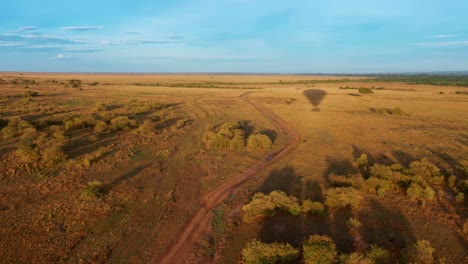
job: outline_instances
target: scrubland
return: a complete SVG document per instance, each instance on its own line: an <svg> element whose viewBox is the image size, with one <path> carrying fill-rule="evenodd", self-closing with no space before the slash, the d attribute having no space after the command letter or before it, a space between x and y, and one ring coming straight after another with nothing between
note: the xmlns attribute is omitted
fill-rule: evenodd
<svg viewBox="0 0 468 264"><path fill-rule="evenodd" d="M0 256L4 263L61 262L74 263L159 262L178 240L195 213L204 206L204 197L260 162L272 161L247 181L235 187L225 200L210 211L210 227L185 252L180 252L178 262L207 263L461 263L468 261L466 254L468 231L465 196L468 188L468 99L465 87L455 80L426 83L420 78L413 82L403 79L320 76L164 75L49 74L2 73L0 79ZM247 93L250 102L275 114L300 136L300 144L285 157L275 158L275 154L290 142L292 136L277 128L272 120L241 98Z"/></svg>

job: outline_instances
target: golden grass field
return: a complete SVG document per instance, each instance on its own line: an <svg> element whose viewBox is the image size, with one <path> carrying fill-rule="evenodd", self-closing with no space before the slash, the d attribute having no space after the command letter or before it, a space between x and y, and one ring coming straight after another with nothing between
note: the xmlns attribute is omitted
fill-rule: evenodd
<svg viewBox="0 0 468 264"><path fill-rule="evenodd" d="M0 128L5 132L0 135L0 257L2 263L40 263L55 262L78 263L157 263L165 256L196 212L202 207L205 196L283 147L291 139L239 96L248 92L250 101L269 110L283 120L300 135L301 141L297 148L259 172L216 207L212 224L178 261L182 263L242 263L242 250L249 240L258 239L266 243L285 242L299 249L305 237L314 234L331 236L340 255L363 251L373 244L388 250L393 263L403 263L402 255L405 248L419 240L428 240L434 249L435 263L466 263L468 230L466 199L468 168L468 96L457 92L467 88L360 81L361 77L260 75L210 75L180 74L154 75L1 73L0 78ZM249 224L242 221L242 208L258 192L268 193L279 190L302 201L308 199L324 203L328 189L334 186L331 174L349 177L360 175L358 187L363 199L359 208L338 209L326 207L323 215L302 214L294 217L282 211ZM382 196L369 189L364 178L374 164L391 165L397 163L407 169L412 162L424 160L440 168L441 183L423 182L435 191L434 197L426 200L413 199L404 193L407 187L395 186ZM264 131L276 132L270 148L213 149L204 144L204 134L226 122L241 123L246 136ZM16 134L6 130L17 116L29 124L17 128ZM357 87L383 87L372 94L359 94ZM369 168L359 167L356 161L363 153L368 156ZM351 228L347 222L352 216L363 224L358 228ZM58 148L67 158L54 158ZM74 88L70 79L80 80L81 84Z"/></svg>

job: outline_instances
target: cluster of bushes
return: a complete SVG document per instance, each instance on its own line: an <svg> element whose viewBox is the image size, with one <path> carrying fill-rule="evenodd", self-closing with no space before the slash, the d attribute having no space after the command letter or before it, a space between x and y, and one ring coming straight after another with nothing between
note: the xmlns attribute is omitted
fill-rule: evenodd
<svg viewBox="0 0 468 264"><path fill-rule="evenodd" d="M335 243L330 237L321 235L312 235L302 242L302 261L306 264L332 264L336 263L351 264L388 264L393 263L391 259L390 254L386 249L373 245L366 251L361 253L356 252L349 254L341 254L337 251ZM285 243L273 243L269 244L254 240L248 243L242 251L243 261L248 264L267 263L285 263L300 262L300 251L289 244ZM420 240L410 245L402 251L402 261L405 263L413 263L430 264L434 263L434 250L428 240Z"/></svg>
<svg viewBox="0 0 468 264"><path fill-rule="evenodd" d="M291 263L298 259L299 255L299 250L286 243L273 243L269 244L263 243L259 241L253 241L248 243L242 251L243 260L248 264L273 263Z"/></svg>
<svg viewBox="0 0 468 264"><path fill-rule="evenodd" d="M207 148L220 149L240 149L246 146L252 149L266 149L270 148L272 144L272 140L266 135L258 133L252 133L246 140L245 134L240 123L227 122L222 124L215 130L206 132L203 136L203 141Z"/></svg>
<svg viewBox="0 0 468 264"><path fill-rule="evenodd" d="M284 192L278 191L274 191L267 195L262 193L256 193L252 199L253 200L242 208L243 214L243 220L247 223L251 223L258 219L273 215L279 210L284 211L296 216L301 213L315 213L322 214L324 211L324 207L321 203L308 200L303 201L302 206L298 202L297 198L291 196L287 196Z"/></svg>
<svg viewBox="0 0 468 264"><path fill-rule="evenodd" d="M12 138L20 135L23 134L26 129L33 128L33 126L28 122L24 120L23 120L19 117L14 117L10 119L9 119L7 123L7 125L2 128L1 132L4 138Z"/></svg>
<svg viewBox="0 0 468 264"><path fill-rule="evenodd" d="M395 115L402 116L409 115L404 112L404 111L399 108L370 108L370 112L375 114L384 115Z"/></svg>
<svg viewBox="0 0 468 264"><path fill-rule="evenodd" d="M166 104L157 103L157 102L146 101L144 102L133 102L129 104L126 106L127 110L133 113L134 114L139 114L146 113L152 111L165 109L169 106Z"/></svg>
<svg viewBox="0 0 468 264"><path fill-rule="evenodd" d="M334 187L336 188L331 188L327 190L326 195L325 205L332 208L343 208L349 206L353 208L358 208L362 199L362 196L358 190L353 187Z"/></svg>
<svg viewBox="0 0 468 264"><path fill-rule="evenodd" d="M70 87L74 88L80 88L82 85L82 81L77 79L70 79L65 86L66 87L72 86Z"/></svg>
<svg viewBox="0 0 468 264"><path fill-rule="evenodd" d="M33 128L26 129L21 136L16 153L17 156L27 163L38 163L49 166L53 166L59 164L67 159L67 155L63 152L62 148L65 141L64 131L59 128L61 127L53 127L47 132L39 133Z"/></svg>
<svg viewBox="0 0 468 264"><path fill-rule="evenodd" d="M386 249L373 245L366 251L362 253L355 252L350 254L341 254L337 251L335 243L330 237L321 235L313 235L302 242L302 252L287 243L263 243L257 240L249 242L242 251L243 261L248 264L257 263L285 263L300 262L301 257L304 264L331 264L335 263L352 264L390 264L392 261L389 253ZM423 263L428 264L434 262L433 254L434 250L428 241L424 240L420 240L403 250L402 259L406 263Z"/></svg>

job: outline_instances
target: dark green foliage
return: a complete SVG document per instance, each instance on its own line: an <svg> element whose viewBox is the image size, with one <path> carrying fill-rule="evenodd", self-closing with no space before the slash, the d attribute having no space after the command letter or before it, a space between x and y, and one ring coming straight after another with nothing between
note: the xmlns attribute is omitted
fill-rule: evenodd
<svg viewBox="0 0 468 264"><path fill-rule="evenodd" d="M72 87L73 88L80 88L82 85L82 81L80 80L74 79L70 79L72 80L68 80L68 85Z"/></svg>
<svg viewBox="0 0 468 264"><path fill-rule="evenodd" d="M402 82L412 84L426 84L440 86L453 86L468 87L468 75L449 74L445 75L438 75L422 74L417 75L387 75L379 76L378 78L372 79L366 81L379 82Z"/></svg>
<svg viewBox="0 0 468 264"><path fill-rule="evenodd" d="M247 146L252 149L267 149L271 147L272 143L271 139L267 136L262 134L251 134L247 140Z"/></svg>
<svg viewBox="0 0 468 264"><path fill-rule="evenodd" d="M336 247L332 239L326 236L312 235L307 240L303 242L303 255L305 264L330 264L335 263L337 256L337 252Z"/></svg>
<svg viewBox="0 0 468 264"><path fill-rule="evenodd" d="M35 97L39 95L39 93L35 91L24 91L23 93L23 97Z"/></svg>
<svg viewBox="0 0 468 264"><path fill-rule="evenodd" d="M1 130L3 137L7 138L11 138L20 135L27 129L32 128L32 125L18 117L13 117L8 121L8 125Z"/></svg>
<svg viewBox="0 0 468 264"><path fill-rule="evenodd" d="M358 208L362 199L362 197L359 191L352 187L339 187L337 188L331 188L327 190L326 195L325 205L326 205L332 208L343 208L349 206L354 208Z"/></svg>
<svg viewBox="0 0 468 264"><path fill-rule="evenodd" d="M242 251L242 255L243 259L246 264L261 264L292 263L298 259L299 251L290 245L283 243L273 243L269 244L263 243L259 241L253 241L248 243Z"/></svg>
<svg viewBox="0 0 468 264"><path fill-rule="evenodd" d="M406 263L423 264L430 264L434 263L434 256L433 258L434 249L431 245L429 241L425 240L418 240L417 243L412 244L407 248L404 250L403 255L406 262Z"/></svg>
<svg viewBox="0 0 468 264"><path fill-rule="evenodd" d="M362 94L371 94L375 93L371 90L372 89L362 87L358 88L358 92Z"/></svg>
<svg viewBox="0 0 468 264"><path fill-rule="evenodd" d="M88 197L95 198L99 197L103 195L102 183L99 181L95 181L91 182L88 182L84 189L82 191L83 195L87 196Z"/></svg>
<svg viewBox="0 0 468 264"><path fill-rule="evenodd" d="M409 114L407 114L402 110L399 108L370 108L370 112L373 113L381 115L389 115L402 116L406 116Z"/></svg>
<svg viewBox="0 0 468 264"><path fill-rule="evenodd" d="M389 264L391 263L390 259L390 255L388 251L375 245L371 245L371 248L366 252L366 256L371 260L372 260L374 264Z"/></svg>
<svg viewBox="0 0 468 264"><path fill-rule="evenodd" d="M246 223L251 223L257 219L272 215L278 210L286 211L293 215L299 215L302 209L295 197L288 196L284 193L280 191L274 191L267 195L260 193L256 193L253 198L251 202L243 206L242 210L243 212L243 218Z"/></svg>
<svg viewBox="0 0 468 264"><path fill-rule="evenodd" d="M324 206L323 204L319 202L315 202L310 200L304 200L302 203L302 209L303 213L309 213L320 214L324 214Z"/></svg>

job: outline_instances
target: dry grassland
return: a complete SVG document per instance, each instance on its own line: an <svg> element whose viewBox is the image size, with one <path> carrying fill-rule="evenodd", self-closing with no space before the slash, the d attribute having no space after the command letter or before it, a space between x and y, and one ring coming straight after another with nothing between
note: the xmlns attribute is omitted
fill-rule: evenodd
<svg viewBox="0 0 468 264"><path fill-rule="evenodd" d="M296 149L243 185L214 210L212 226L180 261L234 263L242 260L242 249L254 238L266 243L283 242L298 248L308 236L318 234L331 236L340 255L365 251L373 244L388 250L393 263L401 262L405 248L419 240L428 240L435 251L434 258L445 263L463 263L468 261L466 255L468 228L466 217L466 198L468 169L468 97L459 91L467 88L363 81L356 77L311 76L165 75L31 74L3 73L0 77L0 257L4 263L62 262L71 263L156 262L164 256L197 210L207 194L287 144L289 136L283 134L258 111L239 97L248 91L250 100L279 116L300 134L302 141ZM302 214L295 216L282 212L258 219L255 223L247 224L242 219L242 209L257 192L269 193L278 189L302 202L307 199L325 203L328 189L336 186L336 176L341 176L363 196L359 207L339 209L326 206L324 215ZM249 136L258 133L268 135L272 144L270 148L208 148L204 139L207 132L214 132L228 122L238 125L247 144ZM407 182L394 182L384 195L369 186L375 164L401 164ZM422 188L430 187L435 193L430 197L412 196L409 185L416 182L415 162L421 160L438 168L440 172L418 181ZM370 94L359 94L357 87L383 87ZM360 167L356 159L366 153L368 164ZM350 216L362 223L359 227L349 225ZM357 89L339 89L346 86Z"/></svg>

